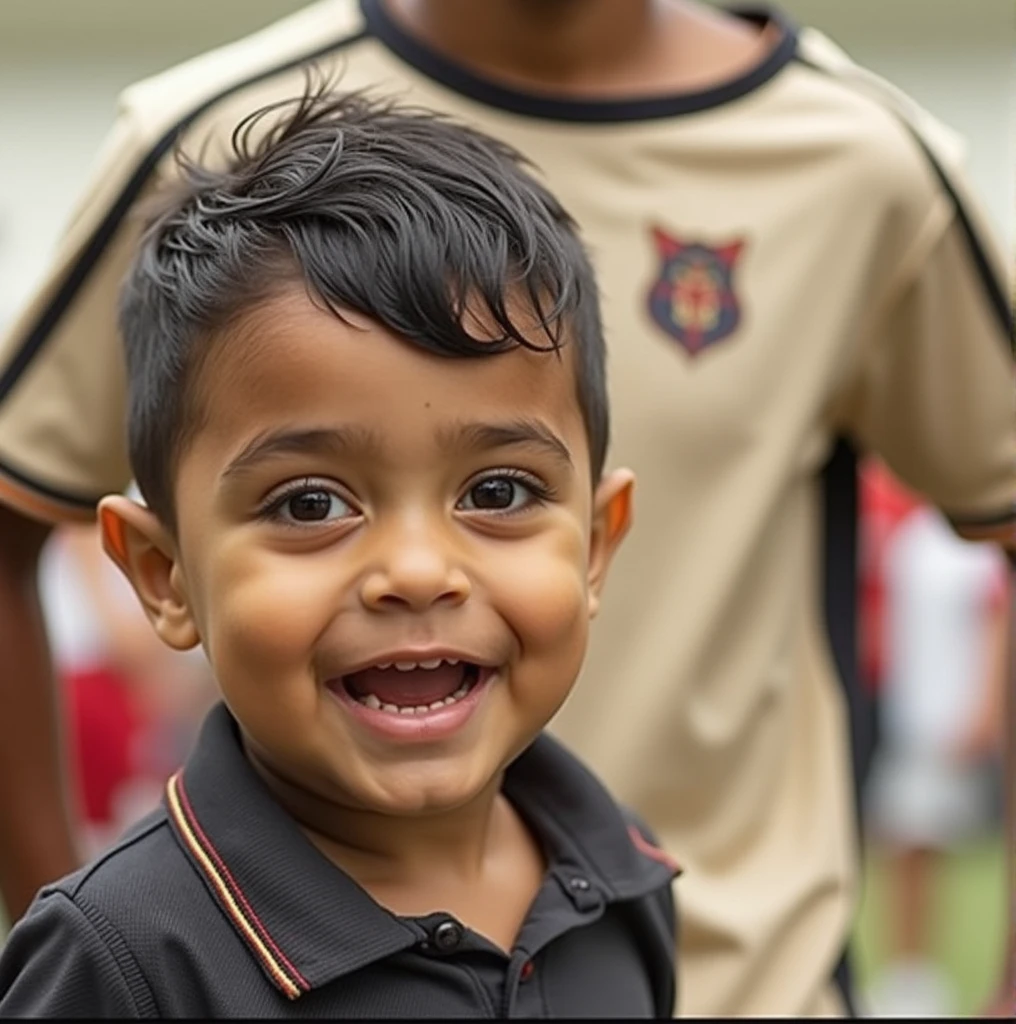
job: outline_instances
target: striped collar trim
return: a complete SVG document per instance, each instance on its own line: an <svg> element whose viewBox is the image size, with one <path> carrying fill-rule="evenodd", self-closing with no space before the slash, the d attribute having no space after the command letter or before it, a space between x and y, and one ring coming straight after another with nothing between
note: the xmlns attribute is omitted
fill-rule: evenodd
<svg viewBox="0 0 1016 1024"><path fill-rule="evenodd" d="M201 827L194 813L184 788L182 771L178 771L169 780L166 787L167 806L174 823L196 863L205 876L217 901L273 983L291 1000L295 1000L312 988L310 984L282 951L248 901L223 860Z"/></svg>
<svg viewBox="0 0 1016 1024"><path fill-rule="evenodd" d="M362 968L412 948L427 937L426 927L414 918L400 918L381 906L359 885L322 855L272 796L244 756L238 727L223 704L211 709L185 767L168 781L164 802L172 833L206 889L274 987L291 1000ZM620 809L597 780L550 737L542 734L506 770L503 788L544 845L552 874L584 875L610 902L640 898L670 883L676 870L637 820Z"/></svg>

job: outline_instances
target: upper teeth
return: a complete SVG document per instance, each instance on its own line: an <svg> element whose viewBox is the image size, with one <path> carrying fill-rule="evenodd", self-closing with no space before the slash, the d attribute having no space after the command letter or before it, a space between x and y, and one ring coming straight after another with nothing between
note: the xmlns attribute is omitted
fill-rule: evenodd
<svg viewBox="0 0 1016 1024"><path fill-rule="evenodd" d="M428 670L432 670L438 668L443 662L453 666L459 663L458 659L450 659L434 658L418 662L408 661L397 661L393 663L396 670L405 672L414 670L420 668ZM386 669L392 667L392 663L387 663L376 666L380 669Z"/></svg>

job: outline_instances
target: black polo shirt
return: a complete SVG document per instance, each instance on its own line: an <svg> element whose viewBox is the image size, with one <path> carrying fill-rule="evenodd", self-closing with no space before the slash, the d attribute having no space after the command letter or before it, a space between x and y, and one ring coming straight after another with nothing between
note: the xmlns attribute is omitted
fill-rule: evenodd
<svg viewBox="0 0 1016 1024"><path fill-rule="evenodd" d="M674 996L675 919L671 892L674 864L647 840L645 826L617 806L599 782L552 738L542 735L507 770L503 789L543 844L549 868L510 956L444 912L411 919L391 914L316 849L272 797L245 758L234 721L222 704L210 711L187 765L168 782L164 805L142 821L99 860L43 890L11 933L0 959L0 1016L297 1017L670 1017Z"/></svg>

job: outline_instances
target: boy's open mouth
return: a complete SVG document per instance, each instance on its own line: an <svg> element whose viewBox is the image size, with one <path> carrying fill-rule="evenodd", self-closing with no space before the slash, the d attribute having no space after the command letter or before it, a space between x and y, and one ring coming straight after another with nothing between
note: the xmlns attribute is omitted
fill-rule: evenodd
<svg viewBox="0 0 1016 1024"><path fill-rule="evenodd" d="M359 703L368 708L398 715L424 715L456 703L464 698L481 680L481 673L488 672L478 665L453 659L437 658L420 662L397 662L393 664L382 664L344 676L341 681L347 693Z"/></svg>

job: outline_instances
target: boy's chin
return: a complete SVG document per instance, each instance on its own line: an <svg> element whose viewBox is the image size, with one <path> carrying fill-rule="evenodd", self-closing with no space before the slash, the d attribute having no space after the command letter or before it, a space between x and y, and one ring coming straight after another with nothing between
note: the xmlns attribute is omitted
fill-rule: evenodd
<svg viewBox="0 0 1016 1024"><path fill-rule="evenodd" d="M362 793L358 802L366 809L392 817L413 817L437 815L454 812L498 790L502 770L499 765L468 763L469 758L451 758L447 763L419 762L395 766L387 766L372 773L371 783Z"/></svg>

